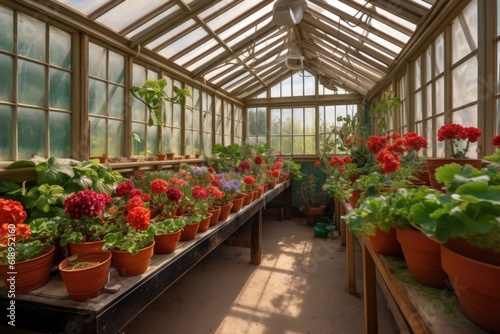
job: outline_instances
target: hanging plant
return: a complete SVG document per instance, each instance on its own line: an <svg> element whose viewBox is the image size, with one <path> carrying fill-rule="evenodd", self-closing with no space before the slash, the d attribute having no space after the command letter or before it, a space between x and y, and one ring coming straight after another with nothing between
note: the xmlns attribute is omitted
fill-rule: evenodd
<svg viewBox="0 0 500 334"><path fill-rule="evenodd" d="M189 89L185 88L180 88L176 86L173 86L173 91L175 95L172 97L168 96L164 90L167 85L167 81L163 78L158 80L147 80L142 87L134 86L130 89L133 96L146 105L149 111L148 125L151 126L156 122L158 125L162 125L162 117L160 109L162 102L171 102L177 104L184 104L185 98L191 96Z"/></svg>

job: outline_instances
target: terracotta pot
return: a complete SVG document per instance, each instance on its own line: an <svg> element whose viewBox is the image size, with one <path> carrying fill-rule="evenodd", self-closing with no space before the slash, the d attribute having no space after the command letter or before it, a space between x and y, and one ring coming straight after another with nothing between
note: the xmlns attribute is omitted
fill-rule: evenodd
<svg viewBox="0 0 500 334"><path fill-rule="evenodd" d="M103 251L102 248L105 242L102 239L101 241L85 242L75 244L70 242L68 245L69 254L72 255L77 255L87 253L93 253Z"/></svg>
<svg viewBox="0 0 500 334"><path fill-rule="evenodd" d="M183 227L181 234L180 241L186 241L194 239L198 231L199 225L200 227L200 222L196 222L196 223L189 224Z"/></svg>
<svg viewBox="0 0 500 334"><path fill-rule="evenodd" d="M154 253L161 254L166 254L174 252L180 240L181 234L181 229L180 231L175 232L158 235L154 236L155 243L154 248Z"/></svg>
<svg viewBox="0 0 500 334"><path fill-rule="evenodd" d="M183 157L186 159L190 159L190 155L187 155L187 154Z"/></svg>
<svg viewBox="0 0 500 334"><path fill-rule="evenodd" d="M219 206L221 207L221 210L218 219L219 222L225 221L229 216L233 205L233 203L231 202Z"/></svg>
<svg viewBox="0 0 500 334"><path fill-rule="evenodd" d="M421 231L410 229L397 229L397 239L400 244L411 276L423 284L437 288L442 288L446 287L447 275L443 269L441 263L440 248L440 244L427 237Z"/></svg>
<svg viewBox="0 0 500 334"><path fill-rule="evenodd" d="M157 159L157 160L161 161L166 160L166 154L158 154L156 155Z"/></svg>
<svg viewBox="0 0 500 334"><path fill-rule="evenodd" d="M235 212L235 213L240 211L242 207L244 199L244 197L242 196L238 196L234 198L233 199L232 203L233 205L231 209L231 212Z"/></svg>
<svg viewBox="0 0 500 334"><path fill-rule="evenodd" d="M135 276L144 273L149 267L150 260L153 254L155 242L153 241L150 245L144 248L140 249L138 253L134 255L127 251L121 251L112 249L112 259L116 266L118 271L121 276Z"/></svg>
<svg viewBox="0 0 500 334"><path fill-rule="evenodd" d="M356 208L358 205L359 200L362 192L363 192L363 190L355 189L357 190L353 190L352 195L348 198L350 204L352 208Z"/></svg>
<svg viewBox="0 0 500 334"><path fill-rule="evenodd" d="M210 225L214 225L217 224L221 211L221 207L219 206L213 206L207 210L208 211L206 212L211 214Z"/></svg>
<svg viewBox="0 0 500 334"><path fill-rule="evenodd" d="M261 185L257 187L257 191L258 191L257 197L258 199L261 198L265 191L265 185Z"/></svg>
<svg viewBox="0 0 500 334"><path fill-rule="evenodd" d="M322 216L325 210L325 205L321 205L320 207L307 207L303 206L301 209L306 219L307 225L311 226L315 226L316 222L316 220Z"/></svg>
<svg viewBox="0 0 500 334"><path fill-rule="evenodd" d="M32 259L16 263L14 270L10 268L10 264L0 264L0 272L8 291L11 286L11 281L7 281L12 277L16 277L12 283L16 285L13 287L18 294L25 293L39 288L46 284L50 277L50 273L54 256L54 252L55 246L49 245L43 248L39 256ZM12 272L16 272L16 274L9 274Z"/></svg>
<svg viewBox="0 0 500 334"><path fill-rule="evenodd" d="M402 251L401 246L397 240L396 229L392 228L387 233L377 228L376 229L375 235L369 236L369 240L373 250L376 252L387 255L396 256L402 256Z"/></svg>
<svg viewBox="0 0 500 334"><path fill-rule="evenodd" d="M442 190L444 184L437 181L435 177L435 170L440 167L447 164L452 163L456 163L462 165L469 164L478 169L481 169L481 159L472 159L464 158L460 159L450 158L426 158L426 166L428 171L430 183L433 188L440 190Z"/></svg>
<svg viewBox="0 0 500 334"><path fill-rule="evenodd" d="M174 158L175 153L166 153L166 159L169 160L173 160Z"/></svg>
<svg viewBox="0 0 500 334"><path fill-rule="evenodd" d="M248 191L250 192L246 193L243 201L243 206L246 206L252 203L253 197L253 191Z"/></svg>
<svg viewBox="0 0 500 334"><path fill-rule="evenodd" d="M485 329L494 333L500 333L500 266L491 265L465 257L449 249L445 245L441 245L441 258L443 267L447 274L457 296L461 309L468 318Z"/></svg>
<svg viewBox="0 0 500 334"><path fill-rule="evenodd" d="M206 217L200 221L199 227L197 231L197 233L203 232L207 231L210 225L211 216L213 216L209 213L205 213Z"/></svg>
<svg viewBox="0 0 500 334"><path fill-rule="evenodd" d="M267 185L268 189L274 189L276 186L276 182L268 182Z"/></svg>
<svg viewBox="0 0 500 334"><path fill-rule="evenodd" d="M449 239L445 244L446 248L454 252L471 259L482 262L497 266L500 266L500 255L491 249L489 249L478 247L469 243L465 239L461 238L457 238L453 239Z"/></svg>
<svg viewBox="0 0 500 334"><path fill-rule="evenodd" d="M107 251L103 252L91 253L86 253L72 256L63 260L59 265L59 270L67 290L71 299L77 301L83 301L94 298L102 292L108 280L108 273L111 262L111 253ZM71 270L71 263L75 261L95 263L92 267Z"/></svg>

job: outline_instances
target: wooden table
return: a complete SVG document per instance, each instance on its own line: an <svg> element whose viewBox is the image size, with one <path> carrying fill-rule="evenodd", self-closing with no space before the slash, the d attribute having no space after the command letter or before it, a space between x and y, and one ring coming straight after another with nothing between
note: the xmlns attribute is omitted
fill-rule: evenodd
<svg viewBox="0 0 500 334"><path fill-rule="evenodd" d="M345 229L347 266L349 294L357 294L355 281L354 242L359 242L362 252L364 313L366 334L378 334L377 305L377 276L382 280L381 284L387 287L388 292L397 309L397 314L392 310L397 322L400 314L405 327L409 328L412 333L421 334L436 333L451 334L465 334L488 333L467 319L461 310L454 292L450 288L440 289L427 286L413 279L409 273L406 263L403 257L388 256L377 253L372 249L368 237L364 236L355 238L349 229ZM342 215L352 209L349 203L343 203Z"/></svg>
<svg viewBox="0 0 500 334"><path fill-rule="evenodd" d="M59 333L116 333L166 289L209 253L247 222L251 223L250 242L250 264L259 265L261 261L262 229L262 210L264 205L282 193L290 202L285 208L291 211L291 189L290 181L286 181L265 193L261 198L246 206L239 212L230 216L225 222L220 222L205 232L198 233L194 240L179 243L175 253L156 255L152 257L149 269L142 275L127 277L120 276L113 265L110 270L111 283L121 285L120 291L113 293L103 292L97 297L85 302L71 301L57 270L46 285L29 293L16 295L15 302L16 327L33 331ZM6 298L7 294L5 287L0 287L0 307L5 311L10 300ZM6 326L7 319L5 316L1 326Z"/></svg>

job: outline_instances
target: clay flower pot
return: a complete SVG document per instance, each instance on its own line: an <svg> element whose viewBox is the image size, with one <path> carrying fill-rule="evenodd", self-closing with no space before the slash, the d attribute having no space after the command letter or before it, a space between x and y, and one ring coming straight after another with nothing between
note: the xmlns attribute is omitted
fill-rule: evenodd
<svg viewBox="0 0 500 334"><path fill-rule="evenodd" d="M241 209L243 204L244 198L244 196L242 195L238 195L233 198L232 203L233 205L231 209L231 212L239 212Z"/></svg>
<svg viewBox="0 0 500 334"><path fill-rule="evenodd" d="M103 252L102 248L105 242L102 240L100 241L94 241L78 243L68 243L68 248L70 256L71 255L77 255L87 253Z"/></svg>
<svg viewBox="0 0 500 334"><path fill-rule="evenodd" d="M59 265L59 269L66 288L71 299L77 301L83 301L94 298L101 293L108 281L108 274L111 262L111 253L107 251L106 252L86 253L72 256L63 260Z"/></svg>
<svg viewBox="0 0 500 334"><path fill-rule="evenodd" d="M230 202L220 206L221 208L221 210L218 219L219 222L225 221L229 216L230 215L233 204L234 203Z"/></svg>
<svg viewBox="0 0 500 334"><path fill-rule="evenodd" d="M16 263L14 272L17 274L9 274L14 271L9 266L9 264L0 264L0 274L4 281L5 285L8 290L11 286L11 283L15 284L15 292L19 294L31 291L41 287L47 283L50 277L50 273L54 255L55 246L51 245L44 247L40 255L32 259ZM10 277L15 277L14 281L9 281Z"/></svg>
<svg viewBox="0 0 500 334"><path fill-rule="evenodd" d="M158 235L154 236L155 243L154 248L154 253L159 254L166 254L174 252L180 240L181 234L181 229L180 231L175 232Z"/></svg>
<svg viewBox="0 0 500 334"><path fill-rule="evenodd" d="M387 232L383 231L376 227L376 231L375 235L369 236L369 240L372 247L375 252L387 255L396 256L402 256L402 251L401 246L397 239L396 229L392 228Z"/></svg>
<svg viewBox="0 0 500 334"><path fill-rule="evenodd" d="M210 225L214 225L217 224L221 211L221 207L219 206L213 206L207 210L208 211L206 212L211 214Z"/></svg>
<svg viewBox="0 0 500 334"><path fill-rule="evenodd" d="M154 248L155 242L153 241L150 245L146 247L141 249L136 255L132 255L129 251L122 251L111 249L113 261L117 268L120 275L123 276L135 276L144 273L149 267L150 260L154 252Z"/></svg>
<svg viewBox="0 0 500 334"><path fill-rule="evenodd" d="M199 227L197 231L197 233L203 232L207 231L210 225L211 218L212 214L210 213L205 213L206 217L200 221Z"/></svg>
<svg viewBox="0 0 500 334"><path fill-rule="evenodd" d="M198 231L199 225L200 227L200 222L198 222L194 223L188 224L184 226L182 231L180 240L183 241L188 241L194 239Z"/></svg>

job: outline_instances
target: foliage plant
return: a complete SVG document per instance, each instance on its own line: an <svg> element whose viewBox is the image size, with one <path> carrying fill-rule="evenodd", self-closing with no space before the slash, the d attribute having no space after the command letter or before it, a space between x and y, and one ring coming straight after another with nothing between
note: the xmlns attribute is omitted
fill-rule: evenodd
<svg viewBox="0 0 500 334"><path fill-rule="evenodd" d="M180 88L174 85L173 88L174 96L170 97L165 91L168 82L164 79L160 79L158 80L146 80L143 86L133 86L130 90L133 96L143 103L147 108L149 112L148 125L152 126L155 122L159 125L163 124L161 110L162 102L171 102L177 104L184 104L186 97L192 96L188 88Z"/></svg>
<svg viewBox="0 0 500 334"><path fill-rule="evenodd" d="M181 230L186 225L189 220L189 218L185 216L170 218L159 221L155 221L150 225L154 235L159 235L177 232L177 231Z"/></svg>
<svg viewBox="0 0 500 334"><path fill-rule="evenodd" d="M386 119L392 117L393 113L393 110L400 107L401 101L395 94L395 92L391 91L385 91L379 99L374 102L370 113L373 119L377 129L378 133L382 133L386 131L387 127Z"/></svg>
<svg viewBox="0 0 500 334"><path fill-rule="evenodd" d="M326 199L325 192L318 190L317 178L312 174L302 180L300 184L300 192L302 197L304 201L304 206L307 208L315 207L319 207L324 204Z"/></svg>
<svg viewBox="0 0 500 334"><path fill-rule="evenodd" d="M465 238L470 244L500 252L500 170L498 166L492 165L479 170L469 165L460 166L459 164L451 163L436 169L436 179L445 184L446 193L441 193L430 195L423 200L411 205L412 224L428 236L439 242L443 243L452 238Z"/></svg>

